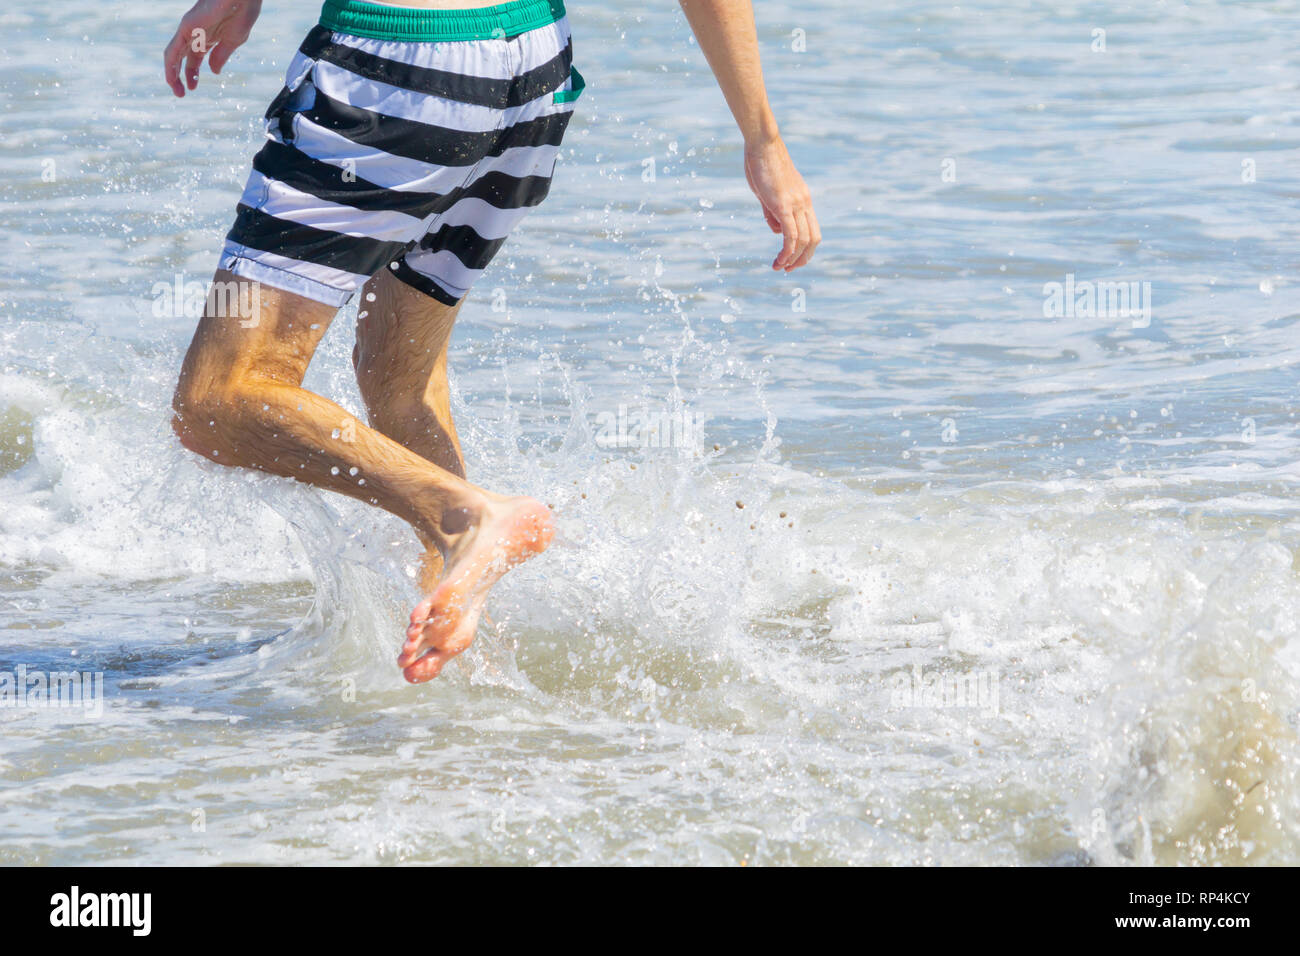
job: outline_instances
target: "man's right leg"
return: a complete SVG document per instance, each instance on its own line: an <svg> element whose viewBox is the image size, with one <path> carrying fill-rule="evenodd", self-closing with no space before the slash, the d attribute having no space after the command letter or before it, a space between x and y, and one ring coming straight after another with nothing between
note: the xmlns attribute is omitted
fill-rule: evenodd
<svg viewBox="0 0 1300 956"><path fill-rule="evenodd" d="M436 549L448 568L443 583L415 609L399 661L407 679L416 682L435 677L446 662L469 646L489 588L505 571L546 548L554 531L548 510L532 498L506 498L478 488L354 418L336 404L300 387L312 355L336 309L294 294L254 283L252 293L261 297L256 321L218 315L211 302L188 351L176 393L174 429L186 447L219 463L253 468L304 481L375 504L408 521L428 548ZM219 271L216 282L246 284L247 280Z"/></svg>
<svg viewBox="0 0 1300 956"><path fill-rule="evenodd" d="M379 272L365 284L359 309L353 361L360 392L367 408L371 426L458 477L465 477L464 461L451 413L447 373L448 343L463 300L452 306L446 305L396 279L387 268Z"/></svg>
<svg viewBox="0 0 1300 956"><path fill-rule="evenodd" d="M449 306L397 279L386 268L366 282L359 309L353 361L356 377L371 426L439 467L463 479L466 472L459 440L451 414L447 367L449 340L463 300ZM436 587L443 565L437 549L429 549L422 564L421 585L427 594Z"/></svg>

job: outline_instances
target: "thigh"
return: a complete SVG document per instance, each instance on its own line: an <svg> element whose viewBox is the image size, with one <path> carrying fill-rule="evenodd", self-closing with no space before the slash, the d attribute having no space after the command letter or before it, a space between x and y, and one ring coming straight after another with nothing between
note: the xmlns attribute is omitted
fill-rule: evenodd
<svg viewBox="0 0 1300 956"><path fill-rule="evenodd" d="M222 391L241 381L261 379L300 386L311 359L336 312L334 307L221 270L216 272L205 312L199 323L186 356L182 372L182 389L189 394L205 394L211 390Z"/></svg>
<svg viewBox="0 0 1300 956"><path fill-rule="evenodd" d="M447 347L461 304L447 305L422 293L398 279L385 268L367 282L358 311L356 343L354 358L359 383L368 401L403 391L420 395L436 371L445 371Z"/></svg>
<svg viewBox="0 0 1300 956"><path fill-rule="evenodd" d="M464 477L466 471L451 413L447 371L447 345L460 306L446 306L382 271L367 284L359 313L354 361L359 389L368 410L371 426L454 475Z"/></svg>

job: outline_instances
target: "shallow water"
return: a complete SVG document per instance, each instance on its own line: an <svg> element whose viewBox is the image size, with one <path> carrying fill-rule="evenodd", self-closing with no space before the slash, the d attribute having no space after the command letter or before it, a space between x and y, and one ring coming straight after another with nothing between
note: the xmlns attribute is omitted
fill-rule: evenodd
<svg viewBox="0 0 1300 956"><path fill-rule="evenodd" d="M505 247L465 309L454 342L455 405L473 479L497 491L534 493L556 508L561 534L550 551L501 582L474 648L432 685L406 686L393 662L414 590L415 539L397 520L336 496L199 462L171 440L167 400L194 318L156 307L158 283L207 281L259 134L257 121L314 10L271 11L224 75L177 103L159 79L160 52L179 14L76 1L0 15L0 174L0 670L103 672L103 709L0 708L0 861L12 863L1292 863L1300 862L1300 666L1295 376L1297 324L1300 3L1099 4L762 3L760 36L771 95L793 153L813 187L826 238L812 268L784 277L765 268L777 249L742 181L738 139L679 13L619 3L573 7L577 62L588 80L550 198ZM1150 314L1044 315L1047 282L1149 282ZM329 333L307 383L361 412L350 370L352 306ZM665 447L609 447L621 406L630 420L692 425Z"/></svg>

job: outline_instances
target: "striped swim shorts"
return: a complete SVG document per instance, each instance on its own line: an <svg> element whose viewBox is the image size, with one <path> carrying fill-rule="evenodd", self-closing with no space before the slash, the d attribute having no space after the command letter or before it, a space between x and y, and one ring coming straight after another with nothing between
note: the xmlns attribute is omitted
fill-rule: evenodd
<svg viewBox="0 0 1300 956"><path fill-rule="evenodd" d="M573 65L571 35L562 0L524 0L478 9L432 10L341 0L326 0L319 25L311 30L289 65L284 86L266 112L267 142L257 154L219 265L237 275L338 307L369 277L382 269L443 303L453 305L464 296L518 222L547 195L563 134L584 84Z"/></svg>

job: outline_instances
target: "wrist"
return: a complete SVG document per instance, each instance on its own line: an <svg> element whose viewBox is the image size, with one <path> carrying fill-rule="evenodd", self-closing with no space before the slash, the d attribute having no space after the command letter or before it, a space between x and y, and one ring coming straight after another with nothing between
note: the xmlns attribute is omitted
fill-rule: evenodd
<svg viewBox="0 0 1300 956"><path fill-rule="evenodd" d="M746 136L744 140L744 153L749 154L758 154L768 151L773 147L781 144L782 140L778 130L773 129L753 136Z"/></svg>
<svg viewBox="0 0 1300 956"><path fill-rule="evenodd" d="M742 124L741 128L746 151L754 151L763 149L781 141L779 129L774 116L768 110L765 114L753 123Z"/></svg>
<svg viewBox="0 0 1300 956"><path fill-rule="evenodd" d="M782 143L782 139L778 131L773 130L760 135L746 136L744 140L744 152L749 153L761 153Z"/></svg>

